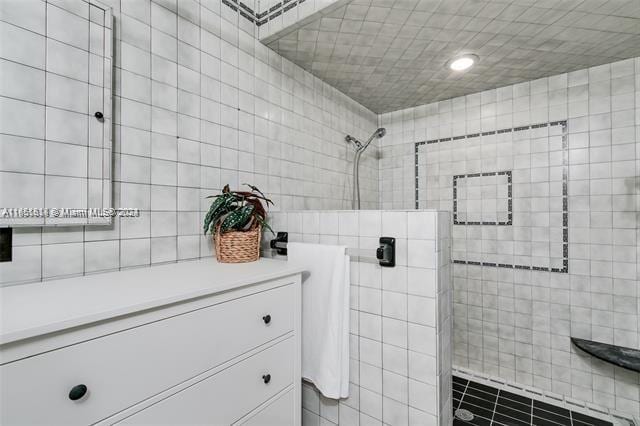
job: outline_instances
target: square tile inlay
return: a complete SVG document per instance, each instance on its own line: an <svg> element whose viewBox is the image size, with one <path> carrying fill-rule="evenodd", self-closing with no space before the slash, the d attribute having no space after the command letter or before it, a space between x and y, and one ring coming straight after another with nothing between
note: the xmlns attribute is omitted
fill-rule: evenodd
<svg viewBox="0 0 640 426"><path fill-rule="evenodd" d="M507 171L476 173L465 175L453 175L453 209L454 225L512 225L512 171Z"/></svg>
<svg viewBox="0 0 640 426"><path fill-rule="evenodd" d="M450 209L454 216L454 233L452 255L454 263L564 273L568 273L568 149L566 121L558 121L415 142L415 207L419 210L422 201L440 199L443 208ZM439 160L440 174L430 175L428 165L435 159ZM456 232L464 232L465 238L455 239ZM450 174L443 173L442 167L446 167ZM458 226L466 230L457 231Z"/></svg>

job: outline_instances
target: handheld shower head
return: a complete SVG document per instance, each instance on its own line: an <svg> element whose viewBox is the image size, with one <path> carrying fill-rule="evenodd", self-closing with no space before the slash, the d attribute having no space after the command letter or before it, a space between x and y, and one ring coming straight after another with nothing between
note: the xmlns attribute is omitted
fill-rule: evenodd
<svg viewBox="0 0 640 426"><path fill-rule="evenodd" d="M359 141L355 138L350 135L346 135L345 140L349 143L353 143L356 147L356 149L360 149L362 146L361 142Z"/></svg>
<svg viewBox="0 0 640 426"><path fill-rule="evenodd" d="M386 132L386 128L378 128L364 144L357 139L350 135L345 136L345 141L349 143L353 143L356 147L356 151L364 151L368 146L374 138L381 138L385 136Z"/></svg>

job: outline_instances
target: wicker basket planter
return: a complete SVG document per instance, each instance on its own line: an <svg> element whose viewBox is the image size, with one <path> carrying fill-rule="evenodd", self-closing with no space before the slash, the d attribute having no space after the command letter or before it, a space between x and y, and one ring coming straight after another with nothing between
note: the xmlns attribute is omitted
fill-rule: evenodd
<svg viewBox="0 0 640 426"><path fill-rule="evenodd" d="M266 219L268 206L274 203L257 188L250 184L242 184L250 188L251 191L231 190L228 184L223 187L222 194L207 196L213 200L203 220L203 228L205 236L208 232L213 234L214 244L217 261L224 263L240 263L253 262L259 260L260 254L260 246L262 230L266 229L273 232Z"/></svg>
<svg viewBox="0 0 640 426"><path fill-rule="evenodd" d="M214 242L217 262L228 263L243 263L257 261L260 255L261 227L256 224L246 231L229 231L221 234L219 225L214 234Z"/></svg>

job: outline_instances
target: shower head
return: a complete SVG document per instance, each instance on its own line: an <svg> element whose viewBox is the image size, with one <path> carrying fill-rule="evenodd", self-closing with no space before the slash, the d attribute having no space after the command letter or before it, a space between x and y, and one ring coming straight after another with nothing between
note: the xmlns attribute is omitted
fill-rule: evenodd
<svg viewBox="0 0 640 426"><path fill-rule="evenodd" d="M381 138L385 136L386 132L386 128L378 128L370 137L364 144L355 138L350 135L345 136L345 140L349 143L353 143L356 147L356 152L364 151L368 146L374 138Z"/></svg>
<svg viewBox="0 0 640 426"><path fill-rule="evenodd" d="M362 144L355 138L350 135L347 135L345 138L346 142L355 144L357 149L360 149L362 146Z"/></svg>
<svg viewBox="0 0 640 426"><path fill-rule="evenodd" d="M362 149L364 151L372 141L375 138L380 138L384 137L386 133L386 129L384 128L378 128L371 136L363 146Z"/></svg>

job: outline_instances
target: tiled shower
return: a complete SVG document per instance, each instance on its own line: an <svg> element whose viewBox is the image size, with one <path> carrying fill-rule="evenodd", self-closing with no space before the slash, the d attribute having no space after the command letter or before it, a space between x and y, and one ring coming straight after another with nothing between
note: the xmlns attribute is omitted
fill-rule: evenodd
<svg viewBox="0 0 640 426"><path fill-rule="evenodd" d="M640 286L639 206L640 147L638 140L640 77L640 60L636 58L509 86L382 115L379 123L390 131L383 143L380 164L380 196L382 208L436 208L453 212L452 247L454 297L454 365L520 385L636 415L640 409L640 375L584 355L571 344L570 336L633 348L640 348Z"/></svg>
<svg viewBox="0 0 640 426"><path fill-rule="evenodd" d="M521 392L573 408L640 418L640 374L587 355L570 342L573 337L640 350L640 53L623 55L620 50L638 38L640 13L623 0L549 2L478 0L399 0L386 9L384 0L291 0L287 1L193 0L0 0L0 41L0 72L0 208L17 199L24 205L59 204L69 207L104 206L140 209L140 218L116 218L108 225L79 222L59 227L38 221L12 229L12 262L0 262L0 287L211 257L211 237L202 237L201 220L210 202L203 197L249 182L258 186L274 200L274 228L290 232L294 241L337 243L370 250L387 230L406 243L429 244L431 254L442 260L450 254L451 264L426 265L406 259L394 270L355 260L351 288L352 397L342 401L325 399L308 382L303 386L304 425L428 425L452 421L448 382L431 382L433 371L477 391L488 383L506 392ZM472 81L448 79L441 67L449 58L449 43L469 36L469 44L480 51L479 67L510 65L509 71L467 75ZM364 140L378 126L387 130L364 155L359 174L363 212L351 212L353 149L343 140L347 134ZM604 30L609 53L555 51L564 37L605 37L585 31L584 25L596 28L617 23L620 31ZM568 7L577 9L562 19L583 19L581 30L541 42L538 25ZM419 310L429 310L437 300L452 301L452 309L440 306L434 323L426 323ZM410 39L395 38L394 29L403 18L412 31ZM427 238L410 217L439 224ZM443 335L435 352L424 344L431 332ZM534 57L517 51L537 42ZM444 342L449 336L439 328L451 326L452 346ZM608 17L597 23L589 9ZM412 74L430 77L420 85ZM75 36L86 26L87 38ZM431 58L416 65L421 54Z"/></svg>

